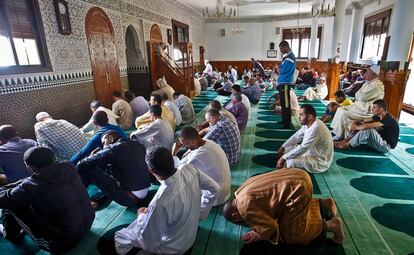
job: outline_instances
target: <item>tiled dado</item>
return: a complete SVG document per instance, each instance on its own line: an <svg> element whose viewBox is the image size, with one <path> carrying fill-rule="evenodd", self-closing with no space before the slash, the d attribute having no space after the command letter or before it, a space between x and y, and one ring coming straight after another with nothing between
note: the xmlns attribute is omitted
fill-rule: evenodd
<svg viewBox="0 0 414 255"><path fill-rule="evenodd" d="M36 87L35 89L12 93L6 93L0 94L0 125L6 124L10 124L15 126L22 137L34 138L34 133L35 115L41 111L47 111L53 118L60 119L64 119L78 126L84 124L89 119L90 115L89 105L91 101L95 99L94 85L92 79L83 81L79 80L76 82L53 86L47 86L46 88Z"/></svg>
<svg viewBox="0 0 414 255"><path fill-rule="evenodd" d="M30 76L5 78L0 79L0 94L6 94L26 91L56 87L61 86L65 86L82 82L88 82L93 81L93 76L91 75L91 71L80 71L82 72L60 73L55 73L34 75Z"/></svg>

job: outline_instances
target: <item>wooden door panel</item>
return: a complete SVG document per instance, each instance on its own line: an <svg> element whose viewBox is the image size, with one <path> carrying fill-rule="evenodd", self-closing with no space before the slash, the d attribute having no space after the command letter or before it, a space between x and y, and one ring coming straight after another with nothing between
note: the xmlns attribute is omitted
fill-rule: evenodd
<svg viewBox="0 0 414 255"><path fill-rule="evenodd" d="M86 16L85 23L86 32L88 40L90 54L94 79L95 92L98 100L106 107L111 108L112 102L112 92L115 90L121 90L120 74L116 51L113 26L109 18L101 8L97 7L93 7L88 12Z"/></svg>
<svg viewBox="0 0 414 255"><path fill-rule="evenodd" d="M108 73L109 77L109 83L112 91L113 91L117 90L122 91L122 89L120 81L120 74L117 60L116 47L111 36L105 35L104 34L103 38L105 54L105 60Z"/></svg>
<svg viewBox="0 0 414 255"><path fill-rule="evenodd" d="M91 34L90 39L91 57L93 68L93 74L95 82L95 90L96 96L103 104L107 105L111 101L110 95L110 91L108 91L108 85L109 87L107 76L107 71L104 44L103 40L102 35L98 34Z"/></svg>

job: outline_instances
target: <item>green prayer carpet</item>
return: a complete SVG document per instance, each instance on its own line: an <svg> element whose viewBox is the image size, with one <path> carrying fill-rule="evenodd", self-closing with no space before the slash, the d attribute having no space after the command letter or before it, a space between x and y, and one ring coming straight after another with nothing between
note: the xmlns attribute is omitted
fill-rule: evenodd
<svg viewBox="0 0 414 255"><path fill-rule="evenodd" d="M414 184L414 179L410 178L398 177L374 176L363 176L359 178L352 179L350 183L352 187L362 192L372 194L382 198L392 199L409 200L414 200L414 194L413 190Z"/></svg>
<svg viewBox="0 0 414 255"><path fill-rule="evenodd" d="M407 173L394 163L394 162L387 158L380 158L358 157L346 157L348 158L339 159L335 162L340 166L360 172L365 173L388 174L404 175L408 175Z"/></svg>

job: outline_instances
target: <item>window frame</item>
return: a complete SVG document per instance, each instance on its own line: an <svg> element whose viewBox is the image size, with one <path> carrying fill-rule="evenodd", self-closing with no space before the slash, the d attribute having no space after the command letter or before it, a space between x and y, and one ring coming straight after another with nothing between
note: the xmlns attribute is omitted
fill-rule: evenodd
<svg viewBox="0 0 414 255"><path fill-rule="evenodd" d="M180 41L178 41L179 36L177 35L179 34L178 30L181 29L183 33L184 41L182 42L189 42L189 25L176 20L172 19L172 25L173 45L172 56L173 60L178 62L183 60L183 55L181 58L177 59L175 58L175 54L174 50L177 50L181 52L179 49L179 45Z"/></svg>
<svg viewBox="0 0 414 255"><path fill-rule="evenodd" d="M32 14L31 18L34 25L32 27L34 31L39 56L41 63L40 65L21 65L0 67L0 75L18 74L33 73L48 72L53 71L47 47L45 34L39 6L38 0L24 0L29 4L29 8ZM4 21L8 36L11 42L11 45L13 52L14 57L17 61L17 55L13 40L12 41L11 31L9 23L6 18ZM4 8L3 1L0 0L0 12L1 16L6 17Z"/></svg>
<svg viewBox="0 0 414 255"><path fill-rule="evenodd" d="M298 50L299 56L296 56L297 59L308 59L309 57L310 56L305 57L301 57L301 52L302 40L305 39L311 39L311 27L302 27L306 30L309 30L309 38L302 38L302 37L304 33L299 33L299 46ZM318 52L318 57L317 55L318 60L320 58L321 50L322 38L323 28L322 26L318 26L317 37L318 40L319 38ZM291 32L289 33L285 33L285 31L291 31L291 28L286 28L282 29L282 41L287 40L293 40L291 39L287 39L285 38L285 34L292 34ZM309 48L310 46L310 40L309 42ZM309 50L308 48L308 52L309 54Z"/></svg>
<svg viewBox="0 0 414 255"><path fill-rule="evenodd" d="M363 60L363 59L368 60L372 59L372 57L367 58L363 58L364 51L367 33L368 33L368 27L370 23L381 21L381 27L380 31L381 33L384 29L384 20L388 18L388 21L386 34L385 39L386 37L387 39L389 30L391 18L392 10L392 8L386 10L376 14L369 16L364 19L364 24L363 29L362 40L361 49L359 54L359 58ZM377 50L377 54L378 56L378 51L380 47L380 40L378 41ZM384 48L386 46L386 42L384 42ZM383 51L382 54L384 53L384 49L383 47Z"/></svg>

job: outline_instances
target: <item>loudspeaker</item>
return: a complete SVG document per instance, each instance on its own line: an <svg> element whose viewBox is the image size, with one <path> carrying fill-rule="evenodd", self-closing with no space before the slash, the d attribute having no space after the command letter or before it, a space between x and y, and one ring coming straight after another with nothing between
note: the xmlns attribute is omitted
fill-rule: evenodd
<svg viewBox="0 0 414 255"><path fill-rule="evenodd" d="M276 35L279 35L280 33L280 27L276 27L275 31Z"/></svg>
<svg viewBox="0 0 414 255"><path fill-rule="evenodd" d="M221 36L225 36L225 29L224 29L219 30L221 31Z"/></svg>

